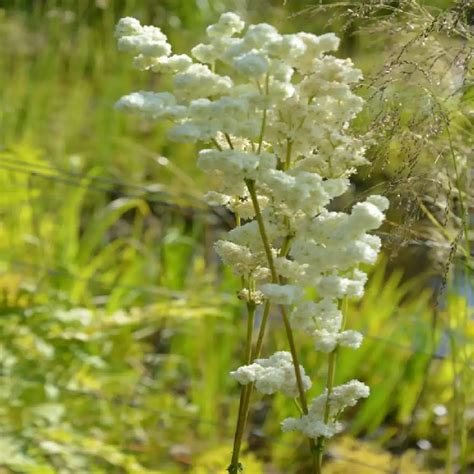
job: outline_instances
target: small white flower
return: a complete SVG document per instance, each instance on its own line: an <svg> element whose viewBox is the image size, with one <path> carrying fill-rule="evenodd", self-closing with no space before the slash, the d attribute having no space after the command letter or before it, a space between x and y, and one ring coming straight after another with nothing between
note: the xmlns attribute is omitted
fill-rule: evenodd
<svg viewBox="0 0 474 474"><path fill-rule="evenodd" d="M200 141L207 141L213 138L216 134L218 130L210 126L199 126L192 123L188 122L186 123L178 124L171 128L168 132L168 138L172 141L183 143L194 143Z"/></svg>
<svg viewBox="0 0 474 474"><path fill-rule="evenodd" d="M338 49L339 47L340 41L338 37L333 33L327 33L322 35L318 37L319 42L318 46L325 52L328 51L334 51Z"/></svg>
<svg viewBox="0 0 474 474"><path fill-rule="evenodd" d="M234 59L233 63L234 67L239 73L252 77L257 77L262 75L266 73L268 69L269 65L268 59L262 54L256 51L252 50Z"/></svg>
<svg viewBox="0 0 474 474"><path fill-rule="evenodd" d="M210 25L207 29L207 33L209 37L232 36L233 34L241 32L245 26L245 22L236 14L232 12L226 12L221 15L218 22L214 25Z"/></svg>
<svg viewBox="0 0 474 474"><path fill-rule="evenodd" d="M221 76L212 72L207 65L200 64L192 64L188 69L183 72L177 74L174 78L174 85L177 93L184 98L197 98L215 96L223 94L229 91L233 84L232 80L226 76Z"/></svg>
<svg viewBox="0 0 474 474"><path fill-rule="evenodd" d="M339 309L337 304L331 298L323 298L320 302L316 303L309 301L304 301L298 304L291 316L292 327L300 329L312 336L315 330L325 330L333 333L339 331L342 321L342 313Z"/></svg>
<svg viewBox="0 0 474 474"><path fill-rule="evenodd" d="M155 120L164 118L175 119L183 116L186 111L186 107L182 106L176 104L176 98L170 93L166 92L158 93L142 91L133 93L123 97L115 104L115 108L133 113L138 113L149 119Z"/></svg>
<svg viewBox="0 0 474 474"><path fill-rule="evenodd" d="M199 44L194 47L191 51L192 56L201 62L208 64L213 64L218 58L218 53L213 45L207 44Z"/></svg>
<svg viewBox="0 0 474 474"><path fill-rule="evenodd" d="M215 192L213 191L209 191L204 197L205 202L209 205L212 206L224 206L230 203L231 201L231 197L227 195L220 193Z"/></svg>
<svg viewBox="0 0 474 474"><path fill-rule="evenodd" d="M165 74L183 72L187 70L192 64L192 59L188 55L182 54L180 55L174 55L167 57L168 56L161 57L156 60L151 67L153 72L160 72Z"/></svg>
<svg viewBox="0 0 474 474"><path fill-rule="evenodd" d="M351 330L347 330L339 334L338 338L338 342L340 346L348 347L353 349L357 349L361 346L363 338L362 334L356 331Z"/></svg>
<svg viewBox="0 0 474 474"><path fill-rule="evenodd" d="M139 22L131 18L127 18L117 24L116 33L118 48L121 51L133 53L138 55L141 54L145 56L153 57L168 56L171 52L171 47L167 41L167 38L158 27L148 26L140 26Z"/></svg>
<svg viewBox="0 0 474 474"><path fill-rule="evenodd" d="M367 198L366 202L372 204L377 207L380 211L384 211L388 209L389 207L389 201L386 197L379 195L372 195Z"/></svg>
<svg viewBox="0 0 474 474"><path fill-rule="evenodd" d="M331 391L330 400L331 410L335 413L339 412L347 407L352 407L356 405L359 399L366 398L370 395L370 388L363 383L357 380L351 380L351 381L336 387Z"/></svg>
<svg viewBox="0 0 474 474"><path fill-rule="evenodd" d="M316 350L321 352L328 353L332 352L337 346L338 340L338 334L334 332L330 332L325 329L320 330L315 330L313 334L313 339L314 345Z"/></svg>
<svg viewBox="0 0 474 474"><path fill-rule="evenodd" d="M290 279L294 281L299 279L303 275L305 267L294 261L284 257L278 257L274 260L276 271L277 269L278 274L285 278Z"/></svg>
<svg viewBox="0 0 474 474"><path fill-rule="evenodd" d="M328 297L342 298L346 296L354 298L360 298L363 294L364 287L367 277L365 273L358 270L353 271L353 278L342 277L336 274L329 275L322 277L317 285L320 293Z"/></svg>
<svg viewBox="0 0 474 474"><path fill-rule="evenodd" d="M239 274L248 274L256 265L255 259L250 250L246 247L224 240L218 240L214 245L215 250L222 259L226 265L230 266Z"/></svg>
<svg viewBox="0 0 474 474"><path fill-rule="evenodd" d="M256 48L263 48L267 44L275 42L279 39L281 35L278 32L274 26L264 23L260 23L262 24L250 25L247 31L244 36L244 42L247 48L251 49Z"/></svg>
<svg viewBox="0 0 474 474"><path fill-rule="evenodd" d="M353 224L355 226L359 229L368 230L376 229L381 225L385 218L383 213L374 203L367 201L362 203L358 203L353 206L351 213Z"/></svg>
<svg viewBox="0 0 474 474"><path fill-rule="evenodd" d="M265 300L265 296L259 291L250 291L249 289L245 288L238 292L238 298L247 302L252 302L258 305L262 304Z"/></svg>
<svg viewBox="0 0 474 474"><path fill-rule="evenodd" d="M255 215L255 210L252 202L249 196L244 196L233 200L228 206L229 209L236 214L242 219L252 219ZM270 200L265 196L256 196L259 203L260 209L264 209Z"/></svg>
<svg viewBox="0 0 474 474"><path fill-rule="evenodd" d="M272 59L269 64L268 71L271 76L278 82L288 84L290 82L294 73L294 69L283 61L276 59Z"/></svg>
<svg viewBox="0 0 474 474"><path fill-rule="evenodd" d="M284 35L277 38L269 45L267 49L269 54L273 54L279 57L286 62L292 62L293 59L300 56L304 54L307 48L305 43L298 35L292 34Z"/></svg>
<svg viewBox="0 0 474 474"><path fill-rule="evenodd" d="M331 438L336 434L341 432L343 428L341 424L337 422L333 422L325 423L321 420L314 419L313 417L307 416L302 416L300 419L290 418L285 419L282 423L282 431L286 432L293 431L298 431L310 438L315 439L320 438L318 437Z"/></svg>
<svg viewBox="0 0 474 474"><path fill-rule="evenodd" d="M370 392L369 387L355 379L343 385L338 386L333 389L329 397L329 421L324 423L327 398L327 389L318 397L312 400L308 415L303 415L299 419L293 418L287 418L282 424L282 431L299 431L308 437L315 439L321 437L330 438L342 430L342 425L334 418L339 415L344 408L354 406L360 398L367 398Z"/></svg>
<svg viewBox="0 0 474 474"><path fill-rule="evenodd" d="M255 389L264 394L272 394L279 391L290 397L294 397L298 395L298 390L292 357L289 352L279 351L267 359L257 359L253 364L240 367L229 375L243 385L253 382L255 382ZM311 381L304 371L303 366L300 367L303 385L305 391L311 387Z"/></svg>
<svg viewBox="0 0 474 474"><path fill-rule="evenodd" d="M290 305L300 300L303 294L303 289L298 286L292 285L279 285L270 283L268 284L262 285L261 290L270 300L276 304Z"/></svg>
<svg viewBox="0 0 474 474"><path fill-rule="evenodd" d="M128 36L139 35L142 31L142 27L140 23L137 19L130 17L125 17L120 19L116 26L115 30L115 34L116 38L120 38L124 36Z"/></svg>

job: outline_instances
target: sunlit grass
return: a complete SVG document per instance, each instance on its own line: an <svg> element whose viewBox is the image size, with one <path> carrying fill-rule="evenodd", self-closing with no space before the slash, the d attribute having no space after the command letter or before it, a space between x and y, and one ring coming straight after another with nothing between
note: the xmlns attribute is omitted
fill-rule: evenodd
<svg viewBox="0 0 474 474"><path fill-rule="evenodd" d="M112 32L117 18L131 13L165 28L179 48L185 49L208 21L231 2L168 2L6 2L0 16L0 308L1 318L0 377L0 471L17 472L180 472L191 465L194 473L224 468L229 454L237 389L226 374L238 365L243 315L233 301L238 282L220 267L210 245L229 222L203 208L199 199L207 177L194 172L195 150L187 146L170 146L165 139L166 125L151 128L115 112L112 104L127 91L154 88L161 79L134 71L117 54ZM468 255L456 228L457 199L451 166L439 179L450 190L449 222L435 204L445 198L444 191L433 192L418 175L417 198L426 206L414 209L415 225L407 218L408 195L413 200L412 168L403 167L407 151L421 145L412 129L407 107L398 115L389 107L379 118L376 101L358 125L391 126L401 117L403 125L392 134L380 135L373 152L381 168L358 187L357 193L379 183L400 200L391 217L395 225L384 230L391 251L406 240L434 240L435 267L420 275L418 254L404 253L380 264L371 277L365 301L349 308L349 317L367 338L359 353L341 353L337 371L341 381L357 376L373 387L373 394L354 415L353 436L371 440L369 445L351 439L334 444L328 472L375 472L372 466L396 468L394 457L377 445L405 452L405 472L414 473L422 463L431 472L472 468L472 361L473 354L472 301L442 267L458 253ZM299 442L293 435L281 435L278 422L292 409L285 399L265 397L251 416L248 462L256 474L265 463L278 465L284 472L305 472L305 449L296 468L291 462ZM327 16L302 15L289 20L288 13L302 10L305 2L272 2L249 6L251 18L284 23L289 30L325 31ZM374 53L374 36L351 38L349 30L342 44L364 71L383 63L383 36ZM456 150L469 147L470 122L461 106L452 120ZM60 309L88 307L98 320L89 325L58 318ZM440 162L433 152L447 149L445 134L439 141L427 142L418 164L426 169ZM434 296L425 274L446 276L447 297ZM323 368L309 346L303 352L309 369L320 374L318 390L323 384ZM120 324L111 315L123 309L134 317ZM470 200L470 181L463 175L462 190ZM408 94L401 99L416 111L418 103ZM472 289L472 259L467 259L467 280ZM472 92L466 90L463 103L472 106ZM265 343L269 349L277 345L272 332ZM162 206L160 200L186 209ZM336 17L335 27L341 26L344 18ZM403 263L408 271L393 269Z"/></svg>

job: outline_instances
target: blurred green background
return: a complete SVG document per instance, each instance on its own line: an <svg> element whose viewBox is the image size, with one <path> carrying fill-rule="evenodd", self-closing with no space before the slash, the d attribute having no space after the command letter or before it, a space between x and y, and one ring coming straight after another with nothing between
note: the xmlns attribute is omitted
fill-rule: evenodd
<svg viewBox="0 0 474 474"><path fill-rule="evenodd" d="M470 171L473 129L472 54L472 9L466 1L339 2L214 0L112 1L1 1L0 9L0 473L222 473L228 464L238 401L238 387L227 376L242 358L245 324L242 308L235 295L240 283L218 262L211 243L233 223L230 215L202 204L207 179L195 167L196 148L167 142L165 125L154 126L113 110L114 102L131 91L166 88L166 79L132 69L129 58L117 52L112 30L120 17L133 16L162 28L178 53L204 39L205 27L226 10L238 11L249 23L269 22L284 32L335 32L342 37L341 57L351 56L368 79L360 90L368 105L354 126L369 139L368 155L375 165L361 174L342 207L373 191L386 194L392 202L388 223L381 232L386 250L370 277L365 298L348 309L349 325L362 331L367 338L359 352L341 352L335 382L358 378L372 386L372 396L348 417L347 434L331 443L325 472L474 472L472 270L469 215L464 212L471 204ZM279 421L294 411L291 402L277 396L254 401L243 461L249 473L304 473L308 470L304 439L280 432ZM315 394L322 389L326 364L301 340L301 353L308 371L316 374ZM268 351L286 346L276 317L265 345Z"/></svg>

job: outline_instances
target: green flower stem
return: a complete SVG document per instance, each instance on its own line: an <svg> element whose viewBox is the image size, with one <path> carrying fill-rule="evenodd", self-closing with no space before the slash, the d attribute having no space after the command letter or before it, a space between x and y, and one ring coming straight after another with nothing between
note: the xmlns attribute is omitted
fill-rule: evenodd
<svg viewBox="0 0 474 474"><path fill-rule="evenodd" d="M337 348L328 355L328 368L326 388L328 392L326 399L324 417L324 423L328 424L330 413L330 396L334 385L334 381L336 364ZM317 464L318 474L322 473L322 464L325 442L324 437L319 437L316 442L317 460ZM347 317L348 307L348 299L346 296L343 301L343 320L341 326L341 331L344 329Z"/></svg>
<svg viewBox="0 0 474 474"><path fill-rule="evenodd" d="M212 138L211 141L214 145L219 151L223 151L223 149L217 141L216 139Z"/></svg>
<svg viewBox="0 0 474 474"><path fill-rule="evenodd" d="M254 352L253 359L257 359L260 355L266 328L268 319L269 318L271 303L267 300L264 307L263 313L258 336L256 345L254 349Z"/></svg>
<svg viewBox="0 0 474 474"><path fill-rule="evenodd" d="M253 331L254 321L256 309L256 304L252 301L247 302L247 311L248 315L247 324L246 350L246 365L250 364L252 361L252 345Z"/></svg>
<svg viewBox="0 0 474 474"><path fill-rule="evenodd" d="M329 420L330 414L330 397L334 384L335 370L336 364L337 348L331 352L328 357L328 368L326 388L327 388L327 392L324 415L324 423L327 424ZM322 472L322 463L325 440L324 436L320 436L317 440L316 446L317 456L317 472L318 474Z"/></svg>
<svg viewBox="0 0 474 474"><path fill-rule="evenodd" d="M263 219L257 197L255 186L255 182L249 179L245 180L252 202L255 212L258 226L268 263L270 270L273 284L279 284L280 280L276 270L269 240L266 231ZM301 406L304 414L308 414L308 406L304 389L298 356L295 343L286 308L284 305L280 305L280 311L282 316L293 362ZM316 448L314 440L309 439L311 453L313 454L313 463L316 464Z"/></svg>
<svg viewBox="0 0 474 474"><path fill-rule="evenodd" d="M267 260L271 274L272 282L275 283L279 283L279 280L274 263L273 257L270 244L265 227L258 200L255 187L255 181L247 179L246 178L245 182L251 198L254 209L255 210L257 223L264 248Z"/></svg>
<svg viewBox="0 0 474 474"><path fill-rule="evenodd" d="M245 406L248 405L249 394L248 396L249 386L241 386L238 415L231 462L227 470L231 474L235 474L242 470L242 466L239 460L240 452L247 414ZM251 356L253 333L253 329L255 310L255 305L252 301L247 304L247 328L246 341L245 360L248 365L251 361ZM248 283L243 275L241 278L242 289L248 287L250 292L252 284L249 280ZM241 219L239 214L236 214L236 225L241 226Z"/></svg>
<svg viewBox="0 0 474 474"><path fill-rule="evenodd" d="M258 359L260 356L263 343L264 337L266 331L271 305L268 299L265 303L261 322L260 326L256 345L255 345L252 357L252 360ZM246 390L244 396L244 398L241 402L243 417L243 430L246 424L249 408L250 399L253 392L254 384L255 383L251 383L245 386ZM288 247L291 240L291 237L284 240ZM285 246L283 246L280 253L284 255L287 254L284 251ZM301 410L295 399L295 403L297 404L300 414ZM244 393L242 390L241 395Z"/></svg>
<svg viewBox="0 0 474 474"><path fill-rule="evenodd" d="M236 474L242 470L242 466L239 460L240 452L247 416L251 390L249 386L242 385L241 388L238 417L234 441L231 462L227 469L230 474ZM247 323L246 350L245 365L251 364L252 356L252 347L253 329L256 306L254 302L247 302L247 309L248 314Z"/></svg>
<svg viewBox="0 0 474 474"><path fill-rule="evenodd" d="M279 255L281 257L286 257L288 254L294 235L287 235L284 240L281 247Z"/></svg>
<svg viewBox="0 0 474 474"><path fill-rule="evenodd" d="M228 144L230 149L234 150L234 147L230 137L228 133L225 133L224 135Z"/></svg>
<svg viewBox="0 0 474 474"><path fill-rule="evenodd" d="M242 466L239 460L240 448L248 414L250 400L254 383L242 387L239 405L239 411L231 463L228 469L229 474L235 474L242 470ZM256 215L257 222L264 247L273 282L279 284L280 280L275 267L270 245L263 220L253 180L245 180ZM285 306L281 305L280 308L292 356L302 412L307 415L308 408L300 367L299 361L293 334ZM256 346L254 351L253 358L259 358L270 311L270 304L267 300L265 306ZM257 154L261 153L266 125L267 109L265 108L263 112L262 122L258 142ZM280 255L287 255L291 244L292 236L288 235L285 239L280 250ZM310 448L313 458L313 469L316 473L317 468L316 447L313 439L309 439ZM292 142L288 139L285 168L290 167L291 159ZM265 86L267 95L269 86L269 78L267 74ZM252 354L247 350L248 365L250 363ZM233 148L230 137L226 136L229 146ZM253 315L255 310L254 306Z"/></svg>
<svg viewBox="0 0 474 474"><path fill-rule="evenodd" d="M261 153L261 151L263 143L263 139L265 132L266 125L267 119L267 106L264 107L261 126L258 141L257 155ZM268 97L269 85L269 74L267 73L265 80L265 97Z"/></svg>
<svg viewBox="0 0 474 474"><path fill-rule="evenodd" d="M287 148L285 162L285 168L283 169L287 170L290 168L291 164L291 156L293 144L293 142L292 140L288 138L287 141Z"/></svg>
<svg viewBox="0 0 474 474"><path fill-rule="evenodd" d="M263 112L262 126L261 129L259 137L257 152L257 154L260 154L261 152L263 141L264 129L265 131L267 116L267 109L265 108Z"/></svg>
<svg viewBox="0 0 474 474"><path fill-rule="evenodd" d="M241 465L238 460L240 452L241 441L245 428L249 410L250 399L254 388L254 382L241 387L241 392L239 406L239 411L237 428L234 443L235 461L233 456L231 466L229 466L228 470L230 474L237 473L241 469ZM248 359L248 365L253 360L257 359L260 355L265 331L270 311L270 303L267 301L264 308L261 325L260 326L257 342L250 359ZM237 436L240 436L240 440L237 442ZM234 471L229 470L234 466Z"/></svg>

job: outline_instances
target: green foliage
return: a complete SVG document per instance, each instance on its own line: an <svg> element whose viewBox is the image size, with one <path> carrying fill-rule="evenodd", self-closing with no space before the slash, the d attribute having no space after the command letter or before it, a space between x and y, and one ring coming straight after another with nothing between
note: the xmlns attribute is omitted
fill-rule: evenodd
<svg viewBox="0 0 474 474"><path fill-rule="evenodd" d="M166 126L150 127L113 111L113 103L128 90L153 88L163 78L135 72L117 54L112 32L118 17L132 15L161 26L182 51L220 10L234 7L234 2L58 1L38 2L17 0L3 2L0 12L0 290L0 471L24 473L137 473L212 472L226 467L237 406L237 388L227 374L241 363L244 326L235 291L239 283L216 263L210 244L228 222L207 214L199 199L208 177L195 173L194 147L168 145L165 139ZM286 30L339 31L343 37L343 55L350 54L369 79L364 90L370 105L358 123L360 131L371 131L374 142L368 153L379 165L348 200L383 187L395 202L386 231L394 260L382 261L371 277L364 301L348 306L349 323L366 333L364 345L357 352L341 351L338 355L337 383L357 376L372 387L372 395L350 416L352 435L377 440L373 445L345 438L331 445L328 472L376 472L360 463L397 467L395 458L374 444L400 449L414 447L419 439L430 440L432 447L424 457L431 472L443 465L472 468L472 421L465 415L472 410L473 341L472 302L446 269L456 256L468 286L472 284L468 215L460 210L473 204L469 174L472 143L472 35L462 35L463 15L453 24L453 14L462 9L436 10L413 1L398 2L399 11L382 2L317 3L297 17L307 1L248 1L247 15L253 20L284 23ZM278 396L255 400L248 441L247 472L256 473L277 467L284 472L306 472L305 448L297 463L290 462L302 441L292 434L281 435L279 421L295 412L292 403ZM309 344L301 350L308 371L319 375L315 392L323 386L325 360L316 358ZM448 289L444 304L440 295L433 295L419 268L446 281ZM438 88L459 72L460 60L465 78L455 99ZM420 465L407 453L399 470L415 474ZM264 351L284 344L269 332ZM436 1L439 8L454 7L451 1ZM426 251L414 244L427 239ZM426 30L439 14L435 30ZM407 43L403 56L392 62ZM270 324L281 324L276 314Z"/></svg>
<svg viewBox="0 0 474 474"><path fill-rule="evenodd" d="M1 400L0 421L4 435L1 464L16 472L77 472L81 471L110 472L120 468L129 473L149 472L138 461L132 447L140 437L140 433L157 415L151 416L145 408L136 410L135 406L146 405L149 397L160 388L156 384L144 383L146 372L145 358L152 348L137 337L136 330L144 323L141 315L124 313L106 314L80 309L68 311L44 306L38 307L3 309L0 321L2 337L1 348Z"/></svg>

